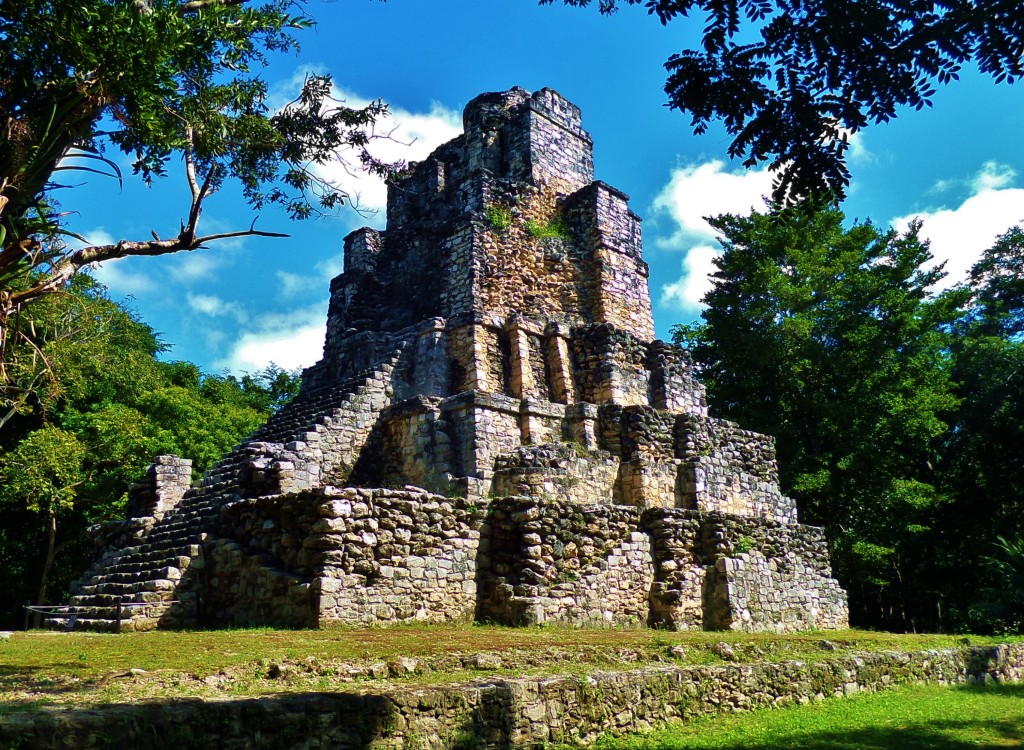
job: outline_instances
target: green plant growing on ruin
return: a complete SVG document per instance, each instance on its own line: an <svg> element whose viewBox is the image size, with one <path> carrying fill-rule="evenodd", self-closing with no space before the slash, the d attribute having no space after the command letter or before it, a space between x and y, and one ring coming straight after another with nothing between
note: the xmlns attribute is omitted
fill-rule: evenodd
<svg viewBox="0 0 1024 750"><path fill-rule="evenodd" d="M744 535L739 538L734 545L733 548L734 553L739 554L744 554L753 551L756 547L756 543L751 537Z"/></svg>
<svg viewBox="0 0 1024 750"><path fill-rule="evenodd" d="M556 215L545 221L527 220L526 225L527 232L533 237L540 240L547 239L553 239L570 240L570 231L568 226L560 215Z"/></svg>
<svg viewBox="0 0 1024 750"><path fill-rule="evenodd" d="M510 207L506 205L498 203L491 203L485 210L485 217L492 230L496 232L504 232L513 224L513 215Z"/></svg>

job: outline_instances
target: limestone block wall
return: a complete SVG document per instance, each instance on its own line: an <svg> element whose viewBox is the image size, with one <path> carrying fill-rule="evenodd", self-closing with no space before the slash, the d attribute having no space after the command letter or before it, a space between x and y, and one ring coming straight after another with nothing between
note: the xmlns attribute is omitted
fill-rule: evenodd
<svg viewBox="0 0 1024 750"><path fill-rule="evenodd" d="M128 518L152 517L159 519L166 513L175 508L191 485L192 479L192 461L173 455L161 455L148 467L144 480L129 487L126 514Z"/></svg>
<svg viewBox="0 0 1024 750"><path fill-rule="evenodd" d="M640 218L628 208L628 195L598 180L579 190L567 200L567 215L578 239L585 244L587 255L593 260L592 283L595 289L597 307L591 321L611 324L647 342L655 338L648 282L648 265L642 260Z"/></svg>
<svg viewBox="0 0 1024 750"><path fill-rule="evenodd" d="M291 694L241 700L142 701L131 705L91 706L82 710L54 705L0 715L0 743L5 747L44 750L113 750L127 745L172 750L187 747L247 750L256 747L366 748L372 750L466 747L467 742L483 748L534 747L550 744L589 745L604 735L645 732L665 723L731 711L814 702L909 684L955 685L1017 683L1024 679L1024 643L954 649L853 654L819 661L689 666L662 665L624 671L574 675L487 679L452 685L381 688L342 692Z"/></svg>
<svg viewBox="0 0 1024 750"><path fill-rule="evenodd" d="M521 443L520 418L521 404L519 400L495 394L470 391L446 399L440 404L445 419L452 423L454 430L453 443L456 447L453 457L453 464L456 468L459 476L467 477L467 493L474 498L485 498L490 494L494 463L497 457L515 450Z"/></svg>
<svg viewBox="0 0 1024 750"><path fill-rule="evenodd" d="M650 535L654 574L651 592L649 625L681 631L705 629L705 584L708 568L702 532L705 520L697 513L655 508L644 512L640 525Z"/></svg>
<svg viewBox="0 0 1024 750"><path fill-rule="evenodd" d="M482 569L479 618L512 625L539 624L549 622L580 624L645 624L648 619L648 594L653 580L649 537L638 530L637 515L632 509L609 506L581 506L573 503L524 498L506 498L492 501L489 516L488 567Z"/></svg>
<svg viewBox="0 0 1024 750"><path fill-rule="evenodd" d="M441 398L420 396L394 404L382 414L374 437L367 444L351 477L352 486L387 487L399 488L411 485L450 495L454 488L452 481L458 474L454 461L455 446L451 440L456 430L440 407Z"/></svg>
<svg viewBox="0 0 1024 750"><path fill-rule="evenodd" d="M317 625L317 613L309 584L320 562L309 543L312 528L318 519L318 495L304 492L282 496L264 497L238 501L222 508L218 520L216 536L206 543L201 585L202 607L199 615L201 624L227 626L273 625L280 627L309 627Z"/></svg>
<svg viewBox="0 0 1024 750"><path fill-rule="evenodd" d="M512 625L555 621L575 623L601 622L646 624L678 630L719 629L779 632L847 627L848 615L846 597L828 568L824 539L820 529L684 509L585 505L548 499L512 497L493 500L490 508L486 565L481 566L480 618Z"/></svg>
<svg viewBox="0 0 1024 750"><path fill-rule="evenodd" d="M351 488L324 493L317 510L320 516L306 545L319 552L320 568L311 585L320 620L362 625L389 624L411 620L444 621L472 620L476 606L477 558L484 512L481 507L462 498L448 499L423 492L379 489L369 490Z"/></svg>
<svg viewBox="0 0 1024 750"><path fill-rule="evenodd" d="M708 408L705 389L693 374L692 361L688 351L676 345L656 340L651 343L648 352L648 366L651 371L650 382L650 406L676 413L683 413L708 416Z"/></svg>
<svg viewBox="0 0 1024 750"><path fill-rule="evenodd" d="M848 604L846 594L831 575L826 541L820 528L709 513L709 521L702 529L702 542L714 564L705 589L707 627L715 629L746 630L764 632L793 632L811 629L834 629L846 627L848 622Z"/></svg>
<svg viewBox="0 0 1024 750"><path fill-rule="evenodd" d="M299 628L314 627L317 623L316 612L313 606L309 580L275 567L273 558L269 555L254 554L254 550L227 539L217 539L208 544L205 553L204 585L198 617L200 624L209 625L243 627L266 626Z"/></svg>
<svg viewBox="0 0 1024 750"><path fill-rule="evenodd" d="M611 505L614 501L615 486L618 474L619 461L609 453L598 451L588 452L577 443L546 443L538 445L521 446L510 453L497 457L491 493L492 497L525 496L542 499L554 498L582 505L602 504Z"/></svg>
<svg viewBox="0 0 1024 750"><path fill-rule="evenodd" d="M594 169L591 137L582 127L581 113L578 107L550 89L545 88L535 93L528 102L529 132L529 148L532 177L538 183L558 181L566 193L588 185L593 179Z"/></svg>
<svg viewBox="0 0 1024 750"><path fill-rule="evenodd" d="M690 498L685 507L694 507L703 510L762 517L795 524L797 520L795 501L781 494L778 482L778 469L773 438L739 428L735 423L706 417L683 415L676 421L674 438L677 454L683 461L681 468L681 491Z"/></svg>

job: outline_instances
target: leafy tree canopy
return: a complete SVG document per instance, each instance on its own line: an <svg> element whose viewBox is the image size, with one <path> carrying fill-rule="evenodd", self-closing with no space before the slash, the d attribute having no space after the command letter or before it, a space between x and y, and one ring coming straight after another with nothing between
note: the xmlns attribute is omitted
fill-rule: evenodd
<svg viewBox="0 0 1024 750"><path fill-rule="evenodd" d="M173 453L192 459L197 475L208 468L296 393L299 375L272 366L261 372L238 377L206 375L190 362L161 362L156 356L166 350L152 330L122 305L108 299L103 288L87 275L77 275L65 290L50 294L24 309L15 320L19 335L11 338L3 363L13 392L21 395L3 404L0 438L0 503L6 520L0 531L0 588L15 598L6 604L23 602L31 594L38 602L47 599L47 591L61 590L80 572L90 555L84 530L90 525L119 515L128 485L137 480L156 454ZM25 588L33 580L41 582L32 593Z"/></svg>
<svg viewBox="0 0 1024 750"><path fill-rule="evenodd" d="M226 236L267 233L250 228L224 234L201 235L199 228L204 201L227 180L238 180L252 205L281 204L295 218L334 208L348 199L343 187L320 180L312 168L346 149L354 162L385 175L390 169L367 152L375 121L387 113L381 101L356 109L330 99L331 83L327 76L310 76L295 101L276 113L269 109L261 72L271 54L296 49L293 32L311 25L311 19L291 13L302 3L290 0L7 0L0 4L0 214L0 336L23 303L61 288L76 271L91 263L131 255L155 255L196 248ZM169 160L182 158L192 197L180 226L164 238L126 238L109 245L71 248L56 240L61 219L52 202L57 173L70 169L116 172L116 166L100 153L107 143L134 157L134 171L147 181L165 174Z"/></svg>
<svg viewBox="0 0 1024 750"><path fill-rule="evenodd" d="M867 0L847 3L830 0L598 0L600 12L612 13L621 5L643 5L665 25L678 17L703 16L704 24L701 48L681 51L664 64L669 74L665 88L670 106L690 114L695 133L704 133L711 121L720 120L733 138L728 153L750 167L767 162L777 171L775 199L792 203L812 195L842 197L850 178L845 162L849 135L868 125L893 120L901 107L929 107L936 87L956 80L963 65L971 59L997 82L1013 82L1024 74L1024 22L1018 3L1007 0ZM567 5L590 6L594 0L563 0Z"/></svg>
<svg viewBox="0 0 1024 750"><path fill-rule="evenodd" d="M675 328L676 341L689 345L705 381L716 413L776 437L783 490L797 498L803 522L826 526L834 545L834 563L854 598L855 614L862 623L908 628L918 590L909 583L928 551L925 539L950 497L936 472L943 440L960 402L948 365L949 328L961 315L968 295L962 290L930 295L943 271L930 267L931 255L913 225L904 235L866 223L846 229L839 210L810 213L792 210L781 213L718 217L711 222L724 239L702 324Z"/></svg>

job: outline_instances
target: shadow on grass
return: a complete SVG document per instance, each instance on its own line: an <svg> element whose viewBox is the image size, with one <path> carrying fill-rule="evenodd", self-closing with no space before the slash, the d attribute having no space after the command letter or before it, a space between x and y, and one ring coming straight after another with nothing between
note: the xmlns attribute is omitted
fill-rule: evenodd
<svg viewBox="0 0 1024 750"><path fill-rule="evenodd" d="M0 748L22 750L49 748L90 747L96 750L144 747L148 750L212 750L226 747L290 748L307 746L311 739L323 740L323 747L367 748L396 730L400 721L394 703L385 696L344 693L335 694L301 693L281 696L212 701L195 698L127 704L96 705L80 709L51 707L27 700L22 707L38 710L0 712Z"/></svg>

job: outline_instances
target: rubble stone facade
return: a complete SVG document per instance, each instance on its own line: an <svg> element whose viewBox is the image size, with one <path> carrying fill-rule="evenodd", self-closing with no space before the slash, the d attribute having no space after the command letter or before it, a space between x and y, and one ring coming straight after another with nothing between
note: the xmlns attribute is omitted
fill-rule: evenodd
<svg viewBox="0 0 1024 750"><path fill-rule="evenodd" d="M188 623L315 625L331 621L360 624L478 619L510 624L566 623L782 631L846 626L846 596L831 575L821 530L797 524L795 504L780 492L773 440L711 416L686 350L655 340L640 225L625 194L593 178L592 144L576 107L555 92L514 90L477 96L464 111L465 134L439 148L388 187L387 230L359 229L344 239L344 272L332 281L324 357L304 373L300 395L186 492L179 459L162 457L132 506L135 518L106 533L107 548L82 582L69 610L98 628L109 622L112 604L132 605L120 628L141 628Z"/></svg>

